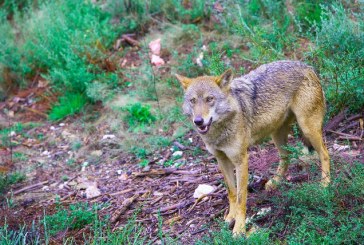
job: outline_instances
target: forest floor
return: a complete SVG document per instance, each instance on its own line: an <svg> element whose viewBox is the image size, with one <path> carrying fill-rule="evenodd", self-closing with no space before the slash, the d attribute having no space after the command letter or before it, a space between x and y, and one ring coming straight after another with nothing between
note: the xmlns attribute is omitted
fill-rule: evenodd
<svg viewBox="0 0 364 245"><path fill-rule="evenodd" d="M112 230L116 230L123 226L134 217L134 221L144 227L143 235L156 242L161 238L157 235L162 226L163 233L186 244L190 244L207 234L208 229L218 229L219 223L228 209L227 195L222 176L213 157L207 153L201 140L194 131L190 131L179 141L174 141L172 146L156 151L142 167L135 156L120 149L123 139L113 133L103 119L109 117L107 109L96 105L92 113L102 115L93 121L83 115L67 119L61 123L51 123L44 118L42 114L23 109L14 115L13 121L22 122L21 128L15 128L10 134L11 147L1 147L0 155L5 165L0 168L2 172L14 170L26 173L26 180L12 186L10 191L2 199L12 203L0 210L0 225L7 223L10 228L18 229L19 224L31 225L33 221L40 221L44 214L53 215L60 207L66 207L81 202L87 202L101 207L99 211L100 217L109 217ZM249 151L249 166L250 178L248 202L248 217L251 217L264 208L271 208L271 212L256 222L268 227L278 215L285 215L275 211L268 198L278 193L264 191L264 184L272 176L279 160L277 151L271 140L258 145L252 146ZM361 115L345 115L341 113L327 124L325 138L332 160L349 164L355 161L364 162L364 145L362 140L363 130L360 120ZM312 163L319 166L317 154L311 155L306 154L289 167L287 178L289 183L298 183L310 181L320 173L311 171L307 164ZM82 243L83 235L91 232L90 225L80 229L62 231L51 237L51 243L59 244L67 237L73 237ZM36 93L24 92L13 97L0 106L9 110L19 107L26 107L26 101ZM207 184L214 187L214 192L197 199L192 196L199 184ZM166 167L166 162L176 159L177 154L181 163L180 167ZM294 143L297 139L290 135L290 142ZM3 115L3 124L7 121Z"/></svg>

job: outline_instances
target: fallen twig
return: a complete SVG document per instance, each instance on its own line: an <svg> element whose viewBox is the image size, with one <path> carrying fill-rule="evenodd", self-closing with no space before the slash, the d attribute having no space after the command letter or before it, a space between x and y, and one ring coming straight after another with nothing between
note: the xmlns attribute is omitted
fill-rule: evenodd
<svg viewBox="0 0 364 245"><path fill-rule="evenodd" d="M336 128L340 122L344 120L346 115L347 109L346 107L344 110L343 110L331 120L330 121L324 128L325 133L327 131L328 131L332 130Z"/></svg>
<svg viewBox="0 0 364 245"><path fill-rule="evenodd" d="M122 207L115 212L111 219L111 223L115 223L120 217L130 206L139 196L139 194L135 194L135 195L129 198L124 200L122 204Z"/></svg>
<svg viewBox="0 0 364 245"><path fill-rule="evenodd" d="M362 138L348 134L344 133L331 130L329 130L327 131L341 136L343 136L338 138L341 138L351 140L357 140L361 141L362 139Z"/></svg>
<svg viewBox="0 0 364 245"><path fill-rule="evenodd" d="M192 204L195 201L192 199L188 199L190 200L183 201L179 203L171 205L171 206L164 207L154 211L152 213L164 212L174 209L181 209Z"/></svg>
<svg viewBox="0 0 364 245"><path fill-rule="evenodd" d="M36 184L30 185L18 190L13 192L13 195L16 195L28 190L41 186L48 183L48 179L47 181L44 181Z"/></svg>

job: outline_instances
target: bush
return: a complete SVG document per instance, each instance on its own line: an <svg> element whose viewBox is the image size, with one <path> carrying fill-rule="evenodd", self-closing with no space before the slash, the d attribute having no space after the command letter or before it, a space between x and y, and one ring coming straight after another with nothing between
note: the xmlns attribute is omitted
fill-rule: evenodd
<svg viewBox="0 0 364 245"><path fill-rule="evenodd" d="M364 13L355 14L355 19L352 17L354 14L344 10L343 6L339 5L334 5L331 9L325 8L322 15L321 26L316 25L316 34L312 38L315 43L316 47L312 52L307 53L308 57L314 65L318 69L324 83L325 87L326 96L330 106L329 114L333 115L348 106L352 111L357 111L364 107L364 78L363 74L364 66Z"/></svg>
<svg viewBox="0 0 364 245"><path fill-rule="evenodd" d="M279 234L285 230L288 244L352 244L364 239L364 234L361 232L364 227L364 214L362 208L364 204L363 194L364 182L364 166L360 163L356 163L351 166L344 165L340 175L333 178L333 182L329 187L324 188L318 183L305 183L300 186L291 186L287 190L285 186L281 188L282 196L273 199L274 204L282 211L289 212L284 216L282 216L274 221L273 231Z"/></svg>
<svg viewBox="0 0 364 245"><path fill-rule="evenodd" d="M32 80L36 73L50 81L53 90L62 95L68 92L76 94L83 94L94 81L112 86L119 77L104 68L108 58L107 49L113 42L117 36L120 29L110 24L110 15L102 10L99 6L88 1L58 0L60 1L40 1L38 8L30 7L20 12L15 8L12 23L7 19L8 13L4 10L0 10L0 31L5 38L1 38L0 53L0 70L2 74L0 78L0 83L3 87L18 86L26 80ZM55 115L52 110L51 118ZM101 99L97 97L91 99Z"/></svg>

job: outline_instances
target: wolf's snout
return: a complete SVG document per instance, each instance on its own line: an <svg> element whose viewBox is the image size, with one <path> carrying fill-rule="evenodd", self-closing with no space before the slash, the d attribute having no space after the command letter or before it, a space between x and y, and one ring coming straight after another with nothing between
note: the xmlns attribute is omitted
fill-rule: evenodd
<svg viewBox="0 0 364 245"><path fill-rule="evenodd" d="M203 118L199 116L198 116L194 119L194 123L198 126L202 126L204 122Z"/></svg>

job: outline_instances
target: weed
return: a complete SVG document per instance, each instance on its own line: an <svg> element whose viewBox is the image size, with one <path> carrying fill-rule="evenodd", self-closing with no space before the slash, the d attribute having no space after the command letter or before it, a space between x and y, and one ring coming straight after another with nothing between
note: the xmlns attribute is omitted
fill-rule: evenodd
<svg viewBox="0 0 364 245"><path fill-rule="evenodd" d="M147 167L149 163L149 160L145 159L143 159L139 162L139 166L142 168Z"/></svg>
<svg viewBox="0 0 364 245"><path fill-rule="evenodd" d="M73 151L75 151L79 150L82 146L82 142L78 140L77 140L73 142L72 143L71 147Z"/></svg>
<svg viewBox="0 0 364 245"><path fill-rule="evenodd" d="M21 152L14 152L13 159L15 161L26 161L28 160L28 156L25 154Z"/></svg>
<svg viewBox="0 0 364 245"><path fill-rule="evenodd" d="M23 173L17 172L13 172L15 173L10 173L6 174L0 173L0 194L5 192L11 185L24 181L26 178L26 177Z"/></svg>
<svg viewBox="0 0 364 245"><path fill-rule="evenodd" d="M109 244L113 245L122 244L132 244L139 245L150 244L147 239L147 237L143 236L142 233L144 230L143 226L138 224L136 221L136 215L134 214L128 221L128 222L119 229L112 232L110 227L106 226L106 228L104 223L98 219L95 220L92 227L93 232L93 236L90 240L88 244L99 245L105 245Z"/></svg>
<svg viewBox="0 0 364 245"><path fill-rule="evenodd" d="M261 230L256 232L249 236L249 238L246 238L242 236L233 237L231 230L229 230L228 226L229 225L220 223L220 230L218 231L210 231L208 236L204 236L200 241L197 241L196 245L219 244L237 245L240 244L262 244L260 245L268 244L272 244L272 242L269 238L270 233L266 230Z"/></svg>
<svg viewBox="0 0 364 245"><path fill-rule="evenodd" d="M5 219L5 223L4 226L0 226L0 243L5 245L10 244L25 245L30 244L39 245L37 244L42 244L41 241L40 233L35 224L35 222L33 222L29 230L25 225L19 227L19 229L15 230L10 229Z"/></svg>
<svg viewBox="0 0 364 245"><path fill-rule="evenodd" d="M69 209L65 209L59 205L55 214L51 215L47 215L43 218L46 224L50 235L54 235L63 230L68 229L80 229L87 225L92 223L95 221L97 214L96 215L97 210L96 206L91 207L86 203L77 203L69 206Z"/></svg>
<svg viewBox="0 0 364 245"><path fill-rule="evenodd" d="M65 95L59 98L59 102L53 106L49 114L49 119L53 121L57 121L63 119L68 116L73 115L79 112L83 109L87 102L87 98L82 94L78 93L66 93Z"/></svg>
<svg viewBox="0 0 364 245"><path fill-rule="evenodd" d="M124 117L130 127L135 127L139 125L144 125L149 124L155 121L156 117L151 113L150 109L150 105L143 105L140 103L134 103L136 104L131 104L125 107L124 109L127 113L128 114Z"/></svg>

